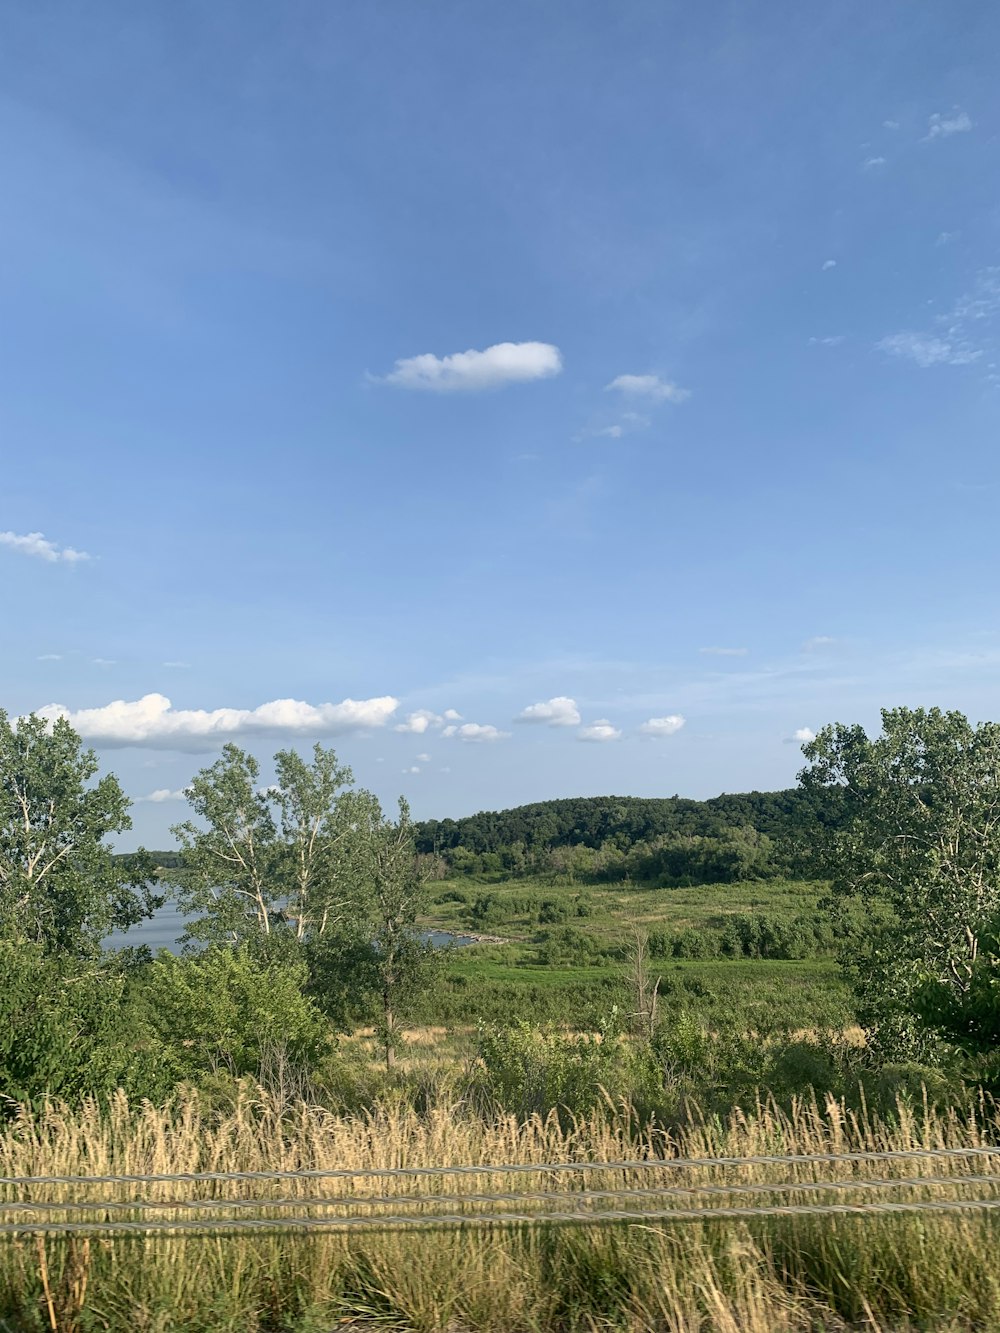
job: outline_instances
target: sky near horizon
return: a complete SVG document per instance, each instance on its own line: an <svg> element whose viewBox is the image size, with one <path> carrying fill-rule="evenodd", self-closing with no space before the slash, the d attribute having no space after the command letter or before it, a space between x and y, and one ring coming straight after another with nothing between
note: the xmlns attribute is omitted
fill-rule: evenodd
<svg viewBox="0 0 1000 1333"><path fill-rule="evenodd" d="M130 844L163 845L190 776L231 739L260 755L322 739L387 801L404 792L421 818L578 794L692 795L792 785L802 739L832 719L877 725L879 707L923 703L1000 717L997 526L1000 401L1000 8L959 0L804 5L796 0L415 2L103 0L87 6L0 4L0 236L4 390L0 397L0 576L5 710L66 712L136 801Z"/></svg>

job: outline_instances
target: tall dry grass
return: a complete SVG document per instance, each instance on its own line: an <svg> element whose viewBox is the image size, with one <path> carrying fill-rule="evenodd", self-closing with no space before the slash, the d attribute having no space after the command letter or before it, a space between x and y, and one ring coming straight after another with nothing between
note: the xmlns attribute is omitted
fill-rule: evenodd
<svg viewBox="0 0 1000 1333"><path fill-rule="evenodd" d="M777 1333L856 1326L871 1328L1000 1329L1000 1218L971 1213L873 1217L774 1218L754 1220L383 1232L74 1239L0 1238L0 1315L8 1329L170 1333L176 1330L291 1330L318 1333L349 1321L420 1330L543 1330L604 1329ZM0 1135L0 1174L7 1176L374 1168L475 1163L485 1170L469 1180L334 1181L202 1184L200 1198L325 1196L312 1215L332 1215L353 1194L385 1190L397 1212L414 1192L507 1189L542 1193L622 1185L622 1172L506 1175L488 1171L502 1164L613 1160L647 1155L718 1156L975 1146L1000 1139L1000 1125L988 1110L941 1115L902 1106L893 1124L850 1115L837 1102L796 1104L787 1116L766 1104L671 1135L639 1126L627 1108L610 1108L566 1129L554 1118L481 1117L462 1104L440 1104L421 1117L401 1105L350 1117L245 1088L225 1114L208 1110L194 1097L180 1097L166 1109L125 1103L23 1115ZM874 1197L970 1197L985 1190L961 1181L991 1168L981 1159L823 1166L823 1179L948 1174L952 1183ZM820 1178L815 1166L701 1167L680 1177L683 1182L725 1184ZM195 1189L166 1183L145 1186L136 1197L164 1206L148 1216L177 1216L165 1203ZM45 1199L112 1198L110 1187L47 1186ZM627 1183L650 1186L664 1175L647 1169L631 1173ZM8 1185L0 1209L17 1195Z"/></svg>

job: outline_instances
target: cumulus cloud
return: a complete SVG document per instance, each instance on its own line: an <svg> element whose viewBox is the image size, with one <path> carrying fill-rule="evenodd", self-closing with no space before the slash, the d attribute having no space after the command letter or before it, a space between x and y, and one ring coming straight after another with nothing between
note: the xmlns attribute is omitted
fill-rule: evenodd
<svg viewBox="0 0 1000 1333"><path fill-rule="evenodd" d="M621 730L616 728L608 719L599 719L592 723L581 727L577 733L577 738L582 741L593 742L607 742L619 740L622 734Z"/></svg>
<svg viewBox="0 0 1000 1333"><path fill-rule="evenodd" d="M713 656L736 657L746 656L749 650L745 647L706 646L699 650L701 654Z"/></svg>
<svg viewBox="0 0 1000 1333"><path fill-rule="evenodd" d="M262 704L255 709L221 708L213 710L175 709L165 695L153 693L133 701L117 700L102 707L73 711L60 704L50 704L36 711L47 719L66 718L84 739L107 746L138 746L184 750L207 750L235 738L266 737L319 737L384 726L398 707L398 701L391 696L314 705L294 699L280 699Z"/></svg>
<svg viewBox="0 0 1000 1333"><path fill-rule="evenodd" d="M551 726L574 726L580 723L580 714L575 700L565 696L556 696L544 702L539 702L526 707L514 720L523 723L541 723Z"/></svg>
<svg viewBox="0 0 1000 1333"><path fill-rule="evenodd" d="M815 739L815 734L809 727L801 727L794 732L792 737L793 741L801 743L808 743Z"/></svg>
<svg viewBox="0 0 1000 1333"><path fill-rule="evenodd" d="M973 129L973 122L967 113L956 108L951 114L943 113L934 113L928 119L928 131L922 141L926 142L949 137L957 133L968 132Z"/></svg>
<svg viewBox="0 0 1000 1333"><path fill-rule="evenodd" d="M429 710L422 709L409 713L404 721L396 725L394 729L398 732L418 735L422 735L433 726L439 726L443 724L443 717Z"/></svg>
<svg viewBox="0 0 1000 1333"><path fill-rule="evenodd" d="M19 553L53 563L57 562L74 563L88 560L90 556L85 552L76 550L71 547L61 547L49 540L40 532L17 534L11 531L1 531L0 536L0 544L5 546Z"/></svg>
<svg viewBox="0 0 1000 1333"><path fill-rule="evenodd" d="M153 791L147 795L136 798L136 804L147 803L160 803L186 800L186 793L185 789L173 790L166 788L162 788Z"/></svg>
<svg viewBox="0 0 1000 1333"><path fill-rule="evenodd" d="M491 724L465 723L461 725L448 725L441 734L447 738L456 738L464 742L475 743L492 743L509 738L510 733L499 729Z"/></svg>
<svg viewBox="0 0 1000 1333"><path fill-rule="evenodd" d="M618 376L605 386L607 390L617 390L628 396L644 397L656 402L665 402L682 403L690 397L690 391L681 387L670 381L663 380L658 374L623 374Z"/></svg>
<svg viewBox="0 0 1000 1333"><path fill-rule="evenodd" d="M922 368L945 364L954 366L970 364L981 357L983 351L970 346L965 340L907 331L884 337L876 345L877 349L889 355L912 361Z"/></svg>
<svg viewBox="0 0 1000 1333"><path fill-rule="evenodd" d="M557 346L541 342L505 343L491 346L481 351L472 349L442 357L427 353L395 361L394 369L381 381L398 387L439 392L474 391L498 388L509 384L546 378L559 374L562 369L562 358Z"/></svg>
<svg viewBox="0 0 1000 1333"><path fill-rule="evenodd" d="M822 271L828 271L834 269L837 265L837 261L831 258L824 261L822 265Z"/></svg>
<svg viewBox="0 0 1000 1333"><path fill-rule="evenodd" d="M651 718L639 726L639 730L642 734L654 737L666 737L674 734L685 725L685 718L678 714L655 718Z"/></svg>

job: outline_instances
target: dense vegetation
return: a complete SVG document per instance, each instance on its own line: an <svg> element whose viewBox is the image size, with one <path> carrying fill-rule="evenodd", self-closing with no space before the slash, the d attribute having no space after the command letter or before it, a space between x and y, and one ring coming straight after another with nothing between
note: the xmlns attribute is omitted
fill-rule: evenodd
<svg viewBox="0 0 1000 1333"><path fill-rule="evenodd" d="M406 1156L443 1105L507 1144L539 1131L567 1153L580 1124L590 1136L698 1135L705 1116L771 1141L818 1096L813 1134L833 1132L854 1110L879 1142L899 1133L913 1106L925 1105L930 1135L950 1134L1000 1083L1000 727L937 711L886 711L879 737L853 727L829 726L804 748L807 763L796 792L721 797L712 802L603 800L554 802L453 823L413 826L404 802L391 818L328 749L276 754L277 783L264 789L256 759L232 745L192 778L175 854L112 856L107 839L129 828L128 800L66 722L0 718L0 1079L8 1162L26 1161L18 1144L47 1143L59 1125L100 1138L106 1117L126 1116L114 1140L122 1145L143 1116L208 1128L235 1115L246 1133L258 1113L281 1141L314 1115L343 1117L336 1132L365 1138L387 1115L408 1126L392 1152ZM799 1328L859 1311L844 1294L843 1272L864 1285L872 1264L827 1271L822 1227L804 1251L771 1227L744 1240L771 1260L756 1326ZM169 1296L193 1329L213 1327L198 1294L204 1257L159 1268L141 1317L128 1301L100 1327L160 1326ZM593 1285L582 1279L577 1314L551 1310L552 1329L615 1315L646 1327L621 1292L642 1290L642 1259L630 1239ZM232 1242L248 1272L247 1301L270 1300L272 1314L237 1300L226 1316L249 1328L310 1327L307 1306L279 1295L269 1250ZM188 946L181 955L101 948L109 933L139 923L169 894L185 910ZM890 1316L936 1310L967 1316L942 1268L925 1287L864 1286L865 1301ZM323 1308L353 1313L375 1288L330 1241L330 1282L297 1287ZM699 1290L749 1319L743 1270L710 1245ZM548 1251L562 1290L575 1262L591 1263L612 1240L595 1237ZM935 1240L963 1273L992 1238L988 1221L969 1230L959 1254L942 1220ZM9 1314L22 1325L35 1278L0 1262ZM525 1276L525 1300L538 1300L546 1279L531 1246L504 1251ZM886 1227L879 1263L890 1264L916 1242L917 1223ZM419 932L431 927L479 937L469 949L431 950ZM469 1327L497 1327L498 1306L486 1297L478 1315L452 1296ZM69 1250L60 1251L70 1307L81 1282ZM991 1291L975 1287L979 1313L1000 1320ZM396 1274L378 1311L400 1316ZM760 1132L740 1113L763 1093ZM605 1307L595 1295L604 1280L619 1286ZM443 1299L444 1286L429 1279L423 1298ZM674 1320L690 1295L670 1293ZM80 1307L66 1326L90 1327ZM448 1241L434 1252L448 1271ZM377 1244L369 1262L388 1262Z"/></svg>

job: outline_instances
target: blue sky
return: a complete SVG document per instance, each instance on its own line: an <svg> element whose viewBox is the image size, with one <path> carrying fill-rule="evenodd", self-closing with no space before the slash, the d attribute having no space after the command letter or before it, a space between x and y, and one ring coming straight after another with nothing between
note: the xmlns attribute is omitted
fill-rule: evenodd
<svg viewBox="0 0 1000 1333"><path fill-rule="evenodd" d="M796 737L831 720L876 722L879 706L928 703L996 718L1000 645L995 544L1000 410L1000 86L996 78L1000 9L980 3L548 3L125 2L0 6L2 445L0 516L4 708L66 710L137 801L135 838L158 844L186 809L175 793L230 738L266 757L284 745L328 741L383 798L404 791L421 817L581 793L692 794L790 785L801 762Z"/></svg>

